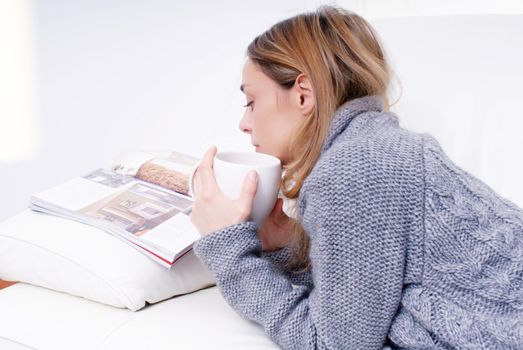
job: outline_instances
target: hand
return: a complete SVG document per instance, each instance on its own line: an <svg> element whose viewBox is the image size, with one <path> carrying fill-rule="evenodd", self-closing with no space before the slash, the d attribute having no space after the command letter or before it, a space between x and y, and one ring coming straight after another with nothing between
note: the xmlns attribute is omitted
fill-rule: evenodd
<svg viewBox="0 0 523 350"><path fill-rule="evenodd" d="M213 169L213 161L217 151L214 145L206 152L200 165L199 165L193 178L195 196L195 200L190 217L191 221L202 236L206 235L228 226L246 221L250 216L254 199L256 193L258 181L257 173L254 171L249 172L244 180L242 190L239 198L235 200L229 198L221 192L217 184Z"/></svg>
<svg viewBox="0 0 523 350"><path fill-rule="evenodd" d="M269 252L277 250L284 247L289 243L292 236L291 232L292 228L293 220L288 217L282 210L283 204L283 199L278 198L271 212L268 217L258 230L258 236L261 242L262 247L262 251Z"/></svg>

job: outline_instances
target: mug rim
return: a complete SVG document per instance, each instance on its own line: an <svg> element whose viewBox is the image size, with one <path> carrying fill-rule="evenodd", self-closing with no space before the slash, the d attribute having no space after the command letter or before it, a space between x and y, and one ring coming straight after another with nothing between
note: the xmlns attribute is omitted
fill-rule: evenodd
<svg viewBox="0 0 523 350"><path fill-rule="evenodd" d="M279 158L267 154L261 153L250 152L234 151L226 151L222 152L218 152L215 156L215 160L219 160L219 161L237 166L245 167L260 166L281 166L281 162ZM243 164L228 160L221 157L222 156L249 156L258 158L268 162L267 163L261 164Z"/></svg>
<svg viewBox="0 0 523 350"><path fill-rule="evenodd" d="M279 158L269 155L263 153L259 153L236 151L224 151L222 152L218 152L215 156L213 161L219 160L219 161L230 164L235 166L246 167L252 167L253 165L244 164L240 164L218 158L219 155L253 155L256 157L264 158L273 162L274 163L268 164L257 164L260 166L277 166L281 167L281 162ZM189 178L189 196L193 198L195 197L194 189L193 184L193 179L196 172L198 168L201 163L201 161L194 165Z"/></svg>

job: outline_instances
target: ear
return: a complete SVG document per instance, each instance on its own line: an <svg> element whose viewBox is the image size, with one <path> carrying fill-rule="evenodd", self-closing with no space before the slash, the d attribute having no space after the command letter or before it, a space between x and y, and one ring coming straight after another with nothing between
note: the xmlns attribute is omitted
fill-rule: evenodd
<svg viewBox="0 0 523 350"><path fill-rule="evenodd" d="M297 76L293 89L293 102L295 107L299 109L300 113L304 116L309 116L313 110L315 106L315 97L311 81L303 72Z"/></svg>

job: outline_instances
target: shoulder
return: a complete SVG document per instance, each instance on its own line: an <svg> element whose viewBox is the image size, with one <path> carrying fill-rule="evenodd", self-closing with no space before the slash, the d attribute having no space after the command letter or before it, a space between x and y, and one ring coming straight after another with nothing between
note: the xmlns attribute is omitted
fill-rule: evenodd
<svg viewBox="0 0 523 350"><path fill-rule="evenodd" d="M349 137L340 135L330 147L323 152L301 188L298 205L300 215L304 225L310 232L314 232L314 227L327 221L340 220L339 226L354 225L366 218L368 224L375 225L374 220L394 220L401 222L401 218L417 213L421 210L424 187L423 178L423 135L408 131L397 126L378 126L364 129L360 132ZM379 120L373 122L379 124Z"/></svg>
<svg viewBox="0 0 523 350"><path fill-rule="evenodd" d="M352 189L358 184L367 189L373 184L388 184L393 185L397 182L421 177L423 157L422 152L424 135L401 128L397 122L397 117L391 113L377 113L365 120L361 119L356 122L365 125L358 128L356 133L349 130L339 135L329 148L325 149L318 159L316 164L304 183L302 189L303 193L322 191Z"/></svg>

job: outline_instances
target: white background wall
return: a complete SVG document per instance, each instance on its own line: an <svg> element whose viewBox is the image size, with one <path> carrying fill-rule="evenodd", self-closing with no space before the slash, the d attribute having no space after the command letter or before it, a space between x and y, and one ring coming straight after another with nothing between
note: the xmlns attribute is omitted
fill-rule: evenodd
<svg viewBox="0 0 523 350"><path fill-rule="evenodd" d="M107 166L122 151L134 149L174 149L199 157L211 143L222 149L248 149L251 142L236 129L243 110L244 99L239 90L245 48L254 37L277 21L332 1L230 1L116 0L51 0L41 1L19 0L0 0L0 220L26 208L29 195L100 166ZM369 18L378 18L411 15L470 13L522 13L520 1L445 1L347 0L336 2ZM499 149L510 152L514 145L523 147L521 142L481 148L459 141L456 135L470 129L470 119L462 120L455 132L439 125L428 125L443 137L455 156L480 150L476 158L464 157L466 168L479 172L485 168L508 172L515 177L519 170L505 161L494 164L491 160ZM423 92L413 94L415 83L427 84L427 78L442 77L431 70L431 59L447 59L446 64L452 64L451 55L438 56L436 51L418 57L428 61L421 71L426 77L408 69L419 61L402 60L395 62L405 87L404 104L396 106L409 114L418 113ZM397 57L401 56L400 48L408 50L419 37L400 38L383 33ZM521 119L511 118L504 130L514 132L522 127ZM495 63L504 61L502 54L492 57L489 79L495 79ZM511 88L520 88L521 74L510 78ZM496 184L495 188L510 197L512 188ZM456 79L461 82L474 77L474 69ZM433 103L431 111L453 113L437 107L442 104ZM427 124L418 125L412 120L408 124L423 131ZM386 19L376 28L389 29ZM459 67L466 69L466 58L462 59ZM459 42L454 41L453 46L460 50ZM454 105L462 107L457 96ZM520 58L520 51L510 61ZM506 50L510 50L511 42L507 42ZM502 77L510 77L506 69Z"/></svg>
<svg viewBox="0 0 523 350"><path fill-rule="evenodd" d="M0 140L0 220L26 207L30 194L100 166L107 166L122 151L136 149L173 149L200 156L210 144L216 144L222 149L247 148L251 143L236 130L244 101L239 89L246 45L258 34L277 21L304 10L317 8L321 1L253 1L231 0L226 1L116 0L52 0L40 1L18 0L0 0L0 23L3 53L8 52L11 58L2 61L2 72L11 71L6 80L1 78ZM19 83L23 77L22 86L14 91L12 86ZM16 64L21 58L25 63Z"/></svg>
<svg viewBox="0 0 523 350"><path fill-rule="evenodd" d="M523 13L523 1L517 0L337 0L336 3L344 7L349 8L369 19L390 18L412 16L458 15L497 14L519 14Z"/></svg>

